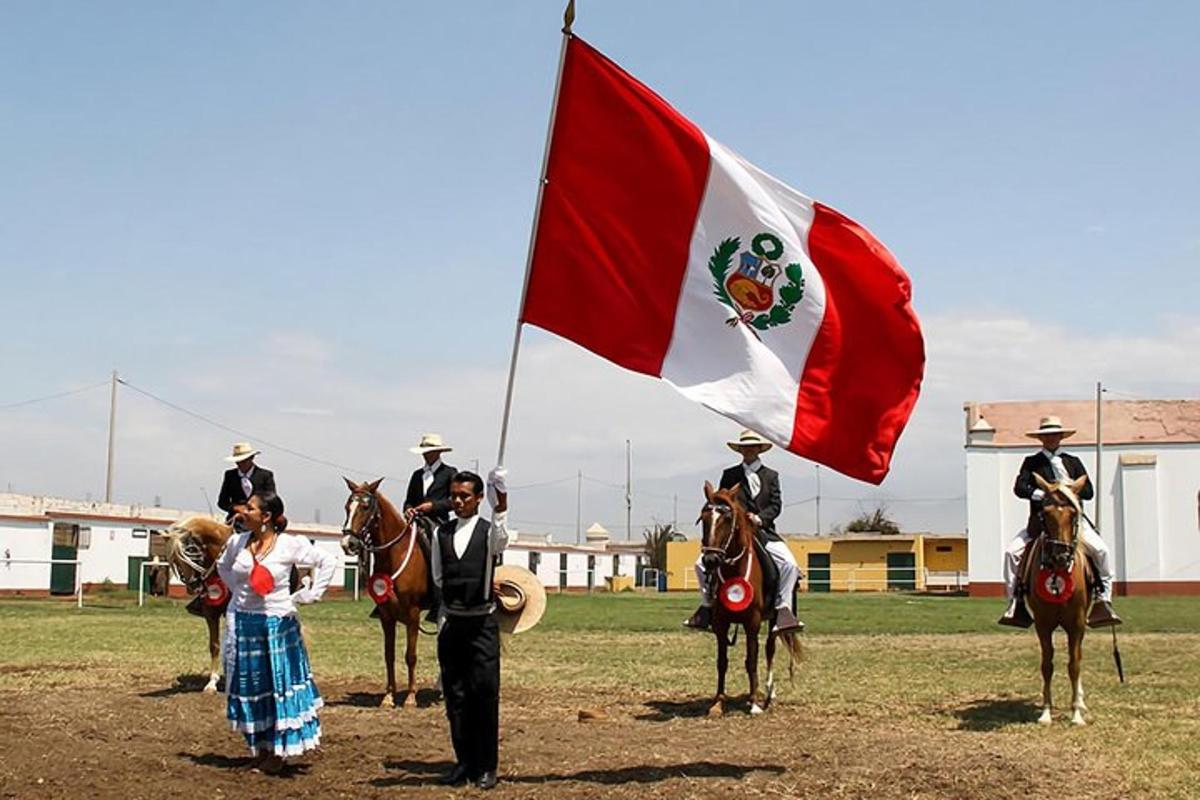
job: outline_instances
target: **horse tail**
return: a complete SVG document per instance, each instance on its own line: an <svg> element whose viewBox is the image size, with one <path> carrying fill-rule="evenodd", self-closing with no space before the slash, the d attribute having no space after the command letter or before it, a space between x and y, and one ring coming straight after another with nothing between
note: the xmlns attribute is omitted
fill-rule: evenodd
<svg viewBox="0 0 1200 800"><path fill-rule="evenodd" d="M796 662L805 660L806 655L802 647L800 640L795 631L787 631L780 634L788 652L789 658L789 683L794 685L794 670Z"/></svg>

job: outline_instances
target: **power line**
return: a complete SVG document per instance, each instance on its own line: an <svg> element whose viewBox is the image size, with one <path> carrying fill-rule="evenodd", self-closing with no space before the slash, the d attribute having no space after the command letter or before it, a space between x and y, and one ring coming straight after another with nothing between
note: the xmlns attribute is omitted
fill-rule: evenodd
<svg viewBox="0 0 1200 800"><path fill-rule="evenodd" d="M123 379L118 378L119 383L165 406L215 427L238 436L267 446L272 449L277 450L316 464L334 468L344 472L368 475L381 475L394 481L401 480L378 471L361 469L340 464L316 457L270 441L264 438L232 427L164 399Z"/></svg>
<svg viewBox="0 0 1200 800"><path fill-rule="evenodd" d="M10 410L33 404L61 398L85 392L109 385L109 381L106 381L77 389L40 397L30 399L6 405L0 406L0 410Z"/></svg>

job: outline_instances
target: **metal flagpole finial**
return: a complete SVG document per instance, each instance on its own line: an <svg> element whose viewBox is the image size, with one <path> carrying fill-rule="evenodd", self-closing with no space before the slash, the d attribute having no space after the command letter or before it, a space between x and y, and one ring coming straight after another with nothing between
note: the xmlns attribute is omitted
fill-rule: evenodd
<svg viewBox="0 0 1200 800"><path fill-rule="evenodd" d="M561 31L566 35L572 35L572 26L575 19L575 0L569 0L563 15L564 25Z"/></svg>

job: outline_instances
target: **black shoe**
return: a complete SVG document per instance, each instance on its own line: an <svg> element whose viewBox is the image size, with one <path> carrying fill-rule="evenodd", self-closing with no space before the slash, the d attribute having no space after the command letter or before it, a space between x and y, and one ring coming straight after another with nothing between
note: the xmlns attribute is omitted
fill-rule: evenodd
<svg viewBox="0 0 1200 800"><path fill-rule="evenodd" d="M1102 600L1097 600L1093 605L1086 622L1089 628L1094 628L1109 627L1122 624L1123 621L1117 616L1113 610L1110 602Z"/></svg>
<svg viewBox="0 0 1200 800"><path fill-rule="evenodd" d="M1025 629L1031 626L1034 622L1022 597L1018 595L1013 597L1008 607L1000 619L997 624Z"/></svg>
<svg viewBox="0 0 1200 800"><path fill-rule="evenodd" d="M776 619L773 631L775 634L790 632L798 632L803 631L805 625L795 617L789 608L785 607L778 607L776 610Z"/></svg>
<svg viewBox="0 0 1200 800"><path fill-rule="evenodd" d="M203 595L198 595L186 605L186 609L188 613L197 616L204 617L204 612L203 607L204 599Z"/></svg>
<svg viewBox="0 0 1200 800"><path fill-rule="evenodd" d="M494 788L498 782L497 773L494 771L484 771L476 781L476 786L481 789L486 790Z"/></svg>
<svg viewBox="0 0 1200 800"><path fill-rule="evenodd" d="M690 628L698 630L708 630L711 626L711 608L702 604L683 624L684 626Z"/></svg>
<svg viewBox="0 0 1200 800"><path fill-rule="evenodd" d="M453 786L465 783L468 777L468 769L464 764L456 763L453 768L440 779L440 783L443 785Z"/></svg>

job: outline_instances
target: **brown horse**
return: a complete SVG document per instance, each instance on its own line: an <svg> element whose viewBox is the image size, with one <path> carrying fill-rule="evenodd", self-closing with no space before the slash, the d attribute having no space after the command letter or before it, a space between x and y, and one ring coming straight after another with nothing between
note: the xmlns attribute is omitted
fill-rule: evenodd
<svg viewBox="0 0 1200 800"><path fill-rule="evenodd" d="M754 545L754 526L741 501L741 486L728 490L715 490L711 483L706 482L704 488L706 503L701 514L703 534L703 563L710 582L719 588L724 581L737 578L746 580L752 589L752 597L747 607L739 611L730 611L718 597L713 607L712 628L718 643L717 669L718 673L717 694L708 714L715 716L724 714L726 673L728 666L728 648L732 643L728 636L731 626L742 625L746 635L746 669L749 679L750 714L761 714L775 696L773 665L777 638L782 636L789 654L789 678L801 653L799 641L792 631L777 633L774 629L775 616L773 598L765 596L763 574ZM766 647L767 684L764 702L760 706L757 669L760 628L765 620L769 629Z"/></svg>
<svg viewBox="0 0 1200 800"><path fill-rule="evenodd" d="M342 547L346 553L356 557L373 555L372 580L380 575L391 581L387 599L377 603L384 639L384 656L387 674L387 686L380 705L386 707L394 706L395 680L395 640L397 622L405 624L407 636L405 658L408 674L407 692L402 705L413 706L416 702L415 672L421 608L429 589L426 557L417 540L419 534L416 522L409 523L378 489L383 479L361 485L344 478L351 492L346 504L346 519L343 529Z"/></svg>
<svg viewBox="0 0 1200 800"><path fill-rule="evenodd" d="M200 594L208 590L204 582L216 574L216 561L232 532L232 528L205 517L194 516L175 523L163 535L168 547L168 560L176 575L192 594ZM215 605L205 602L201 605L209 636L209 649L211 660L209 680L203 690L206 694L216 692L220 674L220 623L228 603L227 596L225 602Z"/></svg>
<svg viewBox="0 0 1200 800"><path fill-rule="evenodd" d="M1086 475L1070 483L1050 483L1035 473L1036 481L1045 494L1041 510L1042 535L1030 545L1026 569L1034 579L1025 581L1025 585L1034 587L1028 598L1041 648L1041 671L1043 679L1043 707L1038 722L1046 725L1052 721L1051 702L1051 680L1054 669L1053 631L1060 626L1067 634L1069 653L1068 670L1073 690L1073 724L1084 725L1084 694L1080 676L1082 648L1091 596L1088 586L1087 562L1079 534L1079 527L1082 509L1078 494L1087 480ZM1056 603L1047 598L1057 594L1067 595ZM1069 574L1071 587L1067 589L1064 578ZM1037 587L1038 581L1046 581L1050 586Z"/></svg>

